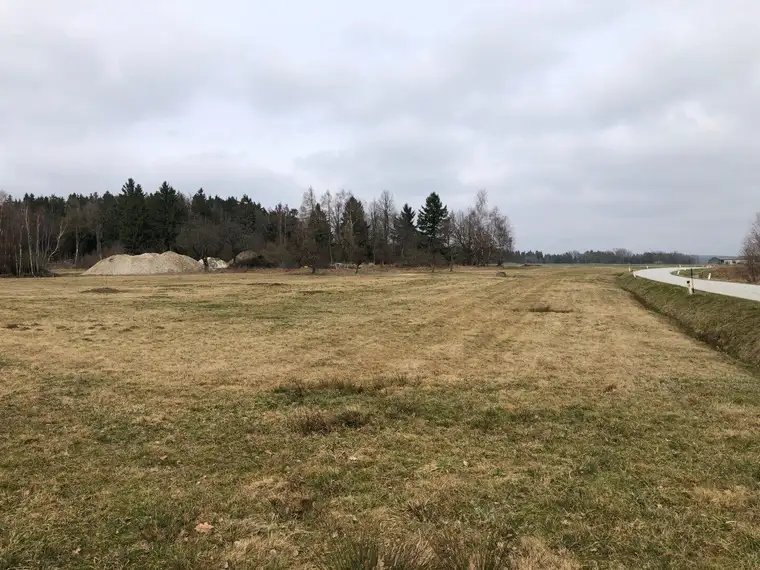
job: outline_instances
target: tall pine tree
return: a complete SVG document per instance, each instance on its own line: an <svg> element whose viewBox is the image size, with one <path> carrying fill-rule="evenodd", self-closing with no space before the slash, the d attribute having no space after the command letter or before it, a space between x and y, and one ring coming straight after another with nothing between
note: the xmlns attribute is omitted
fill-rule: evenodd
<svg viewBox="0 0 760 570"><path fill-rule="evenodd" d="M354 196L350 196L345 204L341 220L341 239L345 256L356 265L356 272L358 272L360 265L367 260L369 253L369 230L363 206Z"/></svg>
<svg viewBox="0 0 760 570"><path fill-rule="evenodd" d="M415 221L416 212L406 202L400 213L394 220L394 239L398 245L400 250L400 255L404 264L409 263L415 255L418 243L418 233Z"/></svg>
<svg viewBox="0 0 760 570"><path fill-rule="evenodd" d="M123 186L122 191L118 199L119 213L119 238L122 245L129 254L139 254L147 245L146 233L147 211L145 197L141 186L133 181L130 177Z"/></svg>
<svg viewBox="0 0 760 570"><path fill-rule="evenodd" d="M306 262L312 269L312 273L315 273L317 268L326 266L329 262L329 253L330 231L328 220L326 215L317 202L308 219L306 237L304 246Z"/></svg>
<svg viewBox="0 0 760 570"><path fill-rule="evenodd" d="M211 218L212 210L210 200L205 194L203 188L200 188L193 196L191 200L191 210L192 214L208 219Z"/></svg>
<svg viewBox="0 0 760 570"><path fill-rule="evenodd" d="M182 224L187 218L187 212L182 198L171 185L164 181L156 193L149 196L147 202L154 244L161 251L168 251L175 248L178 235Z"/></svg>
<svg viewBox="0 0 760 570"><path fill-rule="evenodd" d="M434 272L435 268L436 257L439 253L443 253L444 246L443 241L443 236L444 224L448 217L448 211L446 206L442 202L437 193L433 192L427 197L425 205L420 210L418 217L418 227L420 232L423 236L424 244L430 259L431 265Z"/></svg>

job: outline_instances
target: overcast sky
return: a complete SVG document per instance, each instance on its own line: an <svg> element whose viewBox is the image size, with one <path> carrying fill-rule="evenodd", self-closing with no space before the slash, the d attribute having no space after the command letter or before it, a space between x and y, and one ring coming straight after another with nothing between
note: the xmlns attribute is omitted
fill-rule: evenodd
<svg viewBox="0 0 760 570"><path fill-rule="evenodd" d="M14 194L118 191L128 176L153 191L165 178L186 195L203 186L210 194L249 196L269 207L281 200L297 207L304 188L349 190L364 200L390 189L398 203L421 204L428 193L436 190L452 210L469 206L480 187L512 219L519 248L552 251L593 248L674 249L697 253L734 254L760 202L760 3L755 0L535 0L454 1L450 0L391 0L369 3L353 0L213 0L0 0L0 188Z"/></svg>

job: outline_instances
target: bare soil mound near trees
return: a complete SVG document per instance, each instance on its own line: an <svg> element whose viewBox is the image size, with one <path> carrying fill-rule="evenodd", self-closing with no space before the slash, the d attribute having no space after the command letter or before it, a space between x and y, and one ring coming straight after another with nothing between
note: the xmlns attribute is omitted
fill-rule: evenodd
<svg viewBox="0 0 760 570"><path fill-rule="evenodd" d="M204 268L203 263L195 260L190 257L171 252L166 252L161 254L153 253L147 253L139 255L115 255L102 260L83 273L83 275L140 275L163 274L194 273L202 272Z"/></svg>

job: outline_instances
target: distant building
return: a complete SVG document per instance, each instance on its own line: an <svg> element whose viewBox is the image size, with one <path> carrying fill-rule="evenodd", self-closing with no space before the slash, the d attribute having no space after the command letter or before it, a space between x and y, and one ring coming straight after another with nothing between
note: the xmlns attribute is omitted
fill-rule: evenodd
<svg viewBox="0 0 760 570"><path fill-rule="evenodd" d="M707 262L711 265L718 265L722 264L725 265L729 265L742 264L746 262L745 258L741 257L731 256L725 256L723 257L713 257Z"/></svg>

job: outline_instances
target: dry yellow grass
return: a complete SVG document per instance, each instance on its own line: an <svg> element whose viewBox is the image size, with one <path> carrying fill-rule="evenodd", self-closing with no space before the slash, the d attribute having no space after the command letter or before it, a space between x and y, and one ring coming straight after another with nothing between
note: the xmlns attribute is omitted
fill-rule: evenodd
<svg viewBox="0 0 760 570"><path fill-rule="evenodd" d="M515 568L637 567L755 567L760 561L758 445L750 435L760 428L758 377L639 307L614 282L612 270L556 268L506 271L470 270L435 273L394 271L341 276L273 272L190 276L0 280L0 411L4 424L0 447L0 567L314 568L344 536L368 532L389 541L451 529L512 537ZM214 526L208 534L193 530L200 521Z"/></svg>
<svg viewBox="0 0 760 570"><path fill-rule="evenodd" d="M460 271L452 274L396 273L343 277L265 274L99 278L70 278L4 281L0 306L6 326L15 323L28 330L0 328L0 340L7 351L32 368L66 374L118 374L122 380L156 387L180 383L186 390L200 385L233 390L264 389L288 380L311 381L339 376L370 379L379 375L407 374L438 384L471 378L482 381L528 380L541 386L558 381L575 389L578 378L601 373L610 382L625 387L643 377L647 382L671 375L678 365L697 358L706 378L726 367L715 355L638 308L626 295L592 271L557 269L514 273L515 278L498 278L493 271ZM570 309L571 313L531 313L530 308L548 305L555 309ZM115 289L112 293L88 292L103 287Z"/></svg>

